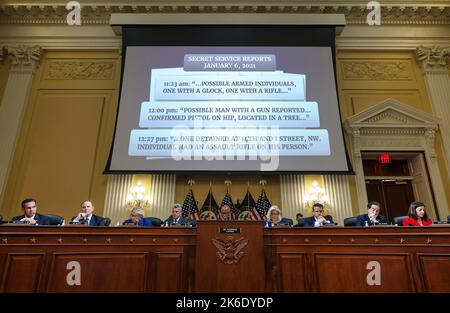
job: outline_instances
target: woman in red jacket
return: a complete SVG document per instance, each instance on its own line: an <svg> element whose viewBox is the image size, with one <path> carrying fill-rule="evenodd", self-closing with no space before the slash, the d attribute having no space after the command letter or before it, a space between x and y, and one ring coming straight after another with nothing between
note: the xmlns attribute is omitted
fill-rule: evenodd
<svg viewBox="0 0 450 313"><path fill-rule="evenodd" d="M427 226L432 225L432 221L428 216L425 210L425 206L423 203L419 202L412 202L410 205L409 209L408 218L402 221L403 226Z"/></svg>

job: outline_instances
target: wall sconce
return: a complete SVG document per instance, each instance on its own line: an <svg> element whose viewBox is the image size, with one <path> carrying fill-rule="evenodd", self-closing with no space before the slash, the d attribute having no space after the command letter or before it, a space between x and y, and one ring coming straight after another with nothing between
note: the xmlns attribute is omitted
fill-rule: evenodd
<svg viewBox="0 0 450 313"><path fill-rule="evenodd" d="M135 207L148 208L150 205L150 198L147 194L146 196L145 193L146 188L143 186L141 181L138 181L136 186L130 188L126 199L127 201L127 205L132 208Z"/></svg>
<svg viewBox="0 0 450 313"><path fill-rule="evenodd" d="M311 211L312 209L313 204L317 203L321 203L324 207L324 209L328 209L329 205L329 196L325 194L325 189L319 186L319 184L317 181L313 181L312 184L304 198L304 201L306 208L307 211Z"/></svg>

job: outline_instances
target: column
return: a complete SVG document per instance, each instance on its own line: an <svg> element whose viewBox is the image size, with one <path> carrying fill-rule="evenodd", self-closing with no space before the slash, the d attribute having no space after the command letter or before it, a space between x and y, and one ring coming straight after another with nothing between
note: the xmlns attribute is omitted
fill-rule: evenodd
<svg viewBox="0 0 450 313"><path fill-rule="evenodd" d="M366 206L368 201L365 180L364 172L361 153L361 132L360 128L349 125L347 120L344 125L345 125L345 129L350 139L349 154L352 160L352 163L355 174L354 179L355 179L357 196L358 204L358 211L362 214L366 213Z"/></svg>
<svg viewBox="0 0 450 313"><path fill-rule="evenodd" d="M344 226L343 222L345 218L353 216L352 206L348 178L348 176L344 175L324 175L324 186L326 194L329 196L330 202L330 208L329 213L333 216L333 220L339 224L337 225Z"/></svg>
<svg viewBox="0 0 450 313"><path fill-rule="evenodd" d="M421 46L416 49L416 53L417 59L424 73L424 77L431 103L434 115L440 119L439 125L445 161L446 161L447 170L450 170L450 80L447 62L450 57L450 47L441 47L437 46L429 47L425 47Z"/></svg>
<svg viewBox="0 0 450 313"><path fill-rule="evenodd" d="M295 219L296 213L302 212L305 218L309 213L304 210L305 179L304 175L280 175L281 202L282 211L282 215L285 217Z"/></svg>
<svg viewBox="0 0 450 313"><path fill-rule="evenodd" d="M2 99L0 103L0 203L3 202L4 193L18 137L20 132L23 116L29 96L35 72L40 60L42 53L41 47L37 46L6 46L4 49L5 53L5 57L12 56L12 64Z"/></svg>

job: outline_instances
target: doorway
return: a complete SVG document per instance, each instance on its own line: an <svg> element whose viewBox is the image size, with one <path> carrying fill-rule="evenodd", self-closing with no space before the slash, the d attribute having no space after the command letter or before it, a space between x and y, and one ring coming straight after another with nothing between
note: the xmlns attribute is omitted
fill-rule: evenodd
<svg viewBox="0 0 450 313"><path fill-rule="evenodd" d="M392 221L394 217L407 215L410 202L420 201L425 203L428 212L434 220L438 219L438 215L435 208L435 204L427 169L421 152L382 152L388 154L390 158L388 162L380 162L379 157L381 152L368 152L362 153L367 196L369 201L379 201L382 205L382 214Z"/></svg>
<svg viewBox="0 0 450 313"><path fill-rule="evenodd" d="M407 215L409 204L415 200L412 187L411 181L405 180L366 180L366 186L368 199L382 203L382 214L386 216L390 222L394 217L399 216Z"/></svg>

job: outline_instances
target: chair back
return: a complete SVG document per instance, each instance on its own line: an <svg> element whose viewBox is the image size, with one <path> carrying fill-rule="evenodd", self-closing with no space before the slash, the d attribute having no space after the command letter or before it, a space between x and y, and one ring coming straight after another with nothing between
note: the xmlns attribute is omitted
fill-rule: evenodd
<svg viewBox="0 0 450 313"><path fill-rule="evenodd" d="M408 218L408 216L397 216L399 217L394 217L393 220L393 224L399 226L403 226L402 222L404 222L402 221Z"/></svg>
<svg viewBox="0 0 450 313"><path fill-rule="evenodd" d="M163 222L162 221L161 219L154 217L148 217L148 219L150 219L152 223L153 226L161 226Z"/></svg>
<svg viewBox="0 0 450 313"><path fill-rule="evenodd" d="M44 216L48 218L49 220L49 225L64 225L64 218L60 216L51 214L45 214Z"/></svg>
<svg viewBox="0 0 450 313"><path fill-rule="evenodd" d="M344 226L357 226L358 218L358 217L353 216L355 217L349 217L344 219Z"/></svg>

